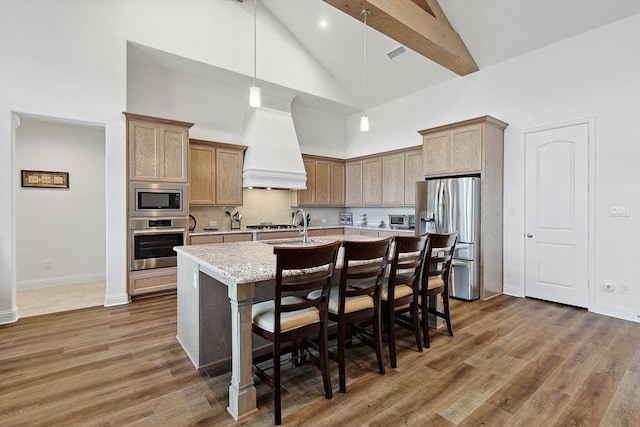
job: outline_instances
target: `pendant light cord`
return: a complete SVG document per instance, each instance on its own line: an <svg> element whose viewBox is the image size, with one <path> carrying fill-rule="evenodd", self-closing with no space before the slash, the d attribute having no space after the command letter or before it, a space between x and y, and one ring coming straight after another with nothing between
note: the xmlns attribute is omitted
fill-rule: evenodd
<svg viewBox="0 0 640 427"><path fill-rule="evenodd" d="M254 86L256 86L257 64L257 27L256 23L257 19L257 0L254 0L254 35L253 33L254 39Z"/></svg>
<svg viewBox="0 0 640 427"><path fill-rule="evenodd" d="M361 13L364 18L364 34L363 38L364 42L363 53L363 114L366 114L366 68L367 46L367 18L371 12L369 10L363 9Z"/></svg>

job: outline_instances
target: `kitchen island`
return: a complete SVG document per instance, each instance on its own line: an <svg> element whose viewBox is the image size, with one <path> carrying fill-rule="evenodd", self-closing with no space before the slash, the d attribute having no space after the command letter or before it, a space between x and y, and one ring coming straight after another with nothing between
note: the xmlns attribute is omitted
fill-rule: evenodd
<svg viewBox="0 0 640 427"><path fill-rule="evenodd" d="M252 372L252 349L265 343L252 338L251 308L253 303L272 298L276 269L276 258L273 252L274 245L303 245L299 239L282 239L284 240L238 242L217 244L182 246L174 248L178 255L177 318L177 338L187 354L197 368L225 363L231 360L231 383L229 389L229 412L237 420L256 412L256 393ZM376 240L380 238L358 235L337 235L316 237L308 245L324 244L338 240ZM340 253L337 268L341 266Z"/></svg>

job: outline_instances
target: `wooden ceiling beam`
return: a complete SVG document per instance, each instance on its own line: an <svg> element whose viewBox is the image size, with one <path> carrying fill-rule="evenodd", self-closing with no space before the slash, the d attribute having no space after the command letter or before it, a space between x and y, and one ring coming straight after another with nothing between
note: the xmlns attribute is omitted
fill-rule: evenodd
<svg viewBox="0 0 640 427"><path fill-rule="evenodd" d="M407 47L428 58L459 75L465 75L478 71L478 67L460 36L451 26L436 0L322 0L362 22L361 10L366 9L371 13L367 20L368 25Z"/></svg>

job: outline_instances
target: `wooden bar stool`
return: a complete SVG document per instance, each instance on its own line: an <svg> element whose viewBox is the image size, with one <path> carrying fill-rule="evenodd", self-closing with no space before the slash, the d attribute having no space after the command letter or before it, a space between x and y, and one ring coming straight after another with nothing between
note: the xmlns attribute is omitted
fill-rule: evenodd
<svg viewBox="0 0 640 427"><path fill-rule="evenodd" d="M418 350L422 353L422 344L420 334L420 324L418 316L418 306L419 286L427 241L427 234L419 236L394 236L394 250L388 279L382 288L381 296L382 306L387 328L391 367L397 368L395 333L395 324L397 323L403 326L408 326L399 315L408 308L410 312L410 326L414 333Z"/></svg>
<svg viewBox="0 0 640 427"><path fill-rule="evenodd" d="M449 282L452 265L452 261L455 248L457 242L458 232L446 234L429 233L428 237L429 241L429 249L425 255L425 264L423 268L423 275L421 283L420 296L420 309L422 320L422 327L425 345L426 349L430 347L430 343L428 327L428 313L445 319L449 336L453 336L453 332L451 323L449 297ZM438 311L437 304L429 304L430 298L439 296L437 295L442 295L443 307L443 312Z"/></svg>
<svg viewBox="0 0 640 427"><path fill-rule="evenodd" d="M254 362L254 373L274 389L274 417L276 426L281 424L281 355L283 351L283 343L294 342L294 349L302 339L317 334L319 353L317 357L310 355L319 366L322 373L325 397L331 399L332 393L328 364L327 309L332 278L340 245L340 241L318 246L274 247L274 253L277 259L275 293L274 300L254 304L252 308L252 332L272 342L273 375L269 375ZM305 296L312 290L320 290L316 298L309 299Z"/></svg>
<svg viewBox="0 0 640 427"><path fill-rule="evenodd" d="M344 241L342 245L343 249L343 260L338 289L333 288L329 302L329 319L337 323L338 329L338 354L330 353L330 357L338 362L339 372L340 392L346 392L345 351L347 341L355 334L362 342L372 347L375 351L380 375L385 373L384 363L382 355L381 302L381 289L387 264L392 237L377 241ZM310 298L317 297L319 290L309 293Z"/></svg>

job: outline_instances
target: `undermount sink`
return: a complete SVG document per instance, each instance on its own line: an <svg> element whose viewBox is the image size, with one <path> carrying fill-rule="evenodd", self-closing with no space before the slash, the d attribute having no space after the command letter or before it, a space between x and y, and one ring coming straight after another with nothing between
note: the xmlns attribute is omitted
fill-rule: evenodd
<svg viewBox="0 0 640 427"><path fill-rule="evenodd" d="M263 243L276 246L293 246L304 245L317 244L321 242L317 239L307 238L307 242L303 242L301 236L300 238L284 239L275 240L269 241L263 241Z"/></svg>

